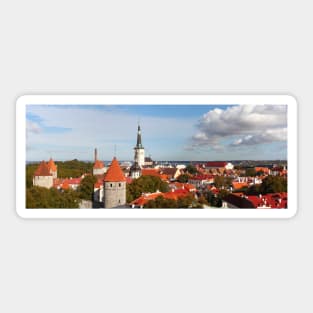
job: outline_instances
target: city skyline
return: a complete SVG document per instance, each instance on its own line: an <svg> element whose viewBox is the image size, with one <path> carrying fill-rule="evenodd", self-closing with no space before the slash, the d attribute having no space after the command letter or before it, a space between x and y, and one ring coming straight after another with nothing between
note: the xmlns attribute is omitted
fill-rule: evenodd
<svg viewBox="0 0 313 313"><path fill-rule="evenodd" d="M27 161L37 161L51 157L57 160L69 160L73 159L88 160L93 160L93 152L96 147L99 152L99 159L110 161L115 154L115 146L117 158L121 160L133 160L133 156L138 122L141 124L143 145L146 151L146 156L150 155L155 160L188 160L192 161L205 160L236 160L253 159L262 160L287 159L287 105L237 105L224 105L27 105L26 110L27 132Z"/></svg>

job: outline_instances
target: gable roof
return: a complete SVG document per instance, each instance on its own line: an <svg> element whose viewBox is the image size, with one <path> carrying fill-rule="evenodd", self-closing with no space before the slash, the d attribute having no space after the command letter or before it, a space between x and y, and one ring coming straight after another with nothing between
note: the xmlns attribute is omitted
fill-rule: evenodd
<svg viewBox="0 0 313 313"><path fill-rule="evenodd" d="M34 176L52 176L52 173L51 175L50 170L46 162L45 161L41 161L41 162L34 173Z"/></svg>
<svg viewBox="0 0 313 313"><path fill-rule="evenodd" d="M114 157L108 170L104 178L104 181L107 182L125 182L126 180L125 176L116 158Z"/></svg>

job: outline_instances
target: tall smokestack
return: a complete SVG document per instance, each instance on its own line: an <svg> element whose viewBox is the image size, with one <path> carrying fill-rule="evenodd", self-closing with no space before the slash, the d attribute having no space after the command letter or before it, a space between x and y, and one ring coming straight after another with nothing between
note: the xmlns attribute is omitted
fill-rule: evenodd
<svg viewBox="0 0 313 313"><path fill-rule="evenodd" d="M96 147L94 153L95 163L97 160L97 148Z"/></svg>

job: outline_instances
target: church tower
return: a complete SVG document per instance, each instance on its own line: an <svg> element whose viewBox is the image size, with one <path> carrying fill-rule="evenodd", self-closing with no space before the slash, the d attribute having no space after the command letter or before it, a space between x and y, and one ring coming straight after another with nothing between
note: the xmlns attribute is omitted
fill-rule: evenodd
<svg viewBox="0 0 313 313"><path fill-rule="evenodd" d="M136 161L138 165L142 168L143 165L144 167L145 157L145 153L144 148L142 145L141 130L140 125L138 125L137 138L137 143L134 149L135 151L134 160L136 164Z"/></svg>
<svg viewBox="0 0 313 313"><path fill-rule="evenodd" d="M126 205L126 179L117 159L114 157L108 170L104 178L104 195L103 200L104 204L104 208L112 208Z"/></svg>
<svg viewBox="0 0 313 313"><path fill-rule="evenodd" d="M106 171L106 169L105 165L102 161L98 160L98 155L97 148L95 148L94 157L95 161L93 167L93 175L95 176L99 175L103 175Z"/></svg>

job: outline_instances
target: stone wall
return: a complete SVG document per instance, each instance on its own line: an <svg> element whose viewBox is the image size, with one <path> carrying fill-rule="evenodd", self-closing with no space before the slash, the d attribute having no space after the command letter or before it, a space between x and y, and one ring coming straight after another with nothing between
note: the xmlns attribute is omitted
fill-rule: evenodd
<svg viewBox="0 0 313 313"><path fill-rule="evenodd" d="M34 176L33 179L33 185L36 186L47 188L49 189L49 188L53 187L53 176Z"/></svg>
<svg viewBox="0 0 313 313"><path fill-rule="evenodd" d="M112 208L125 205L126 203L126 182L105 182L104 185L104 196L103 200L104 204L104 208Z"/></svg>

